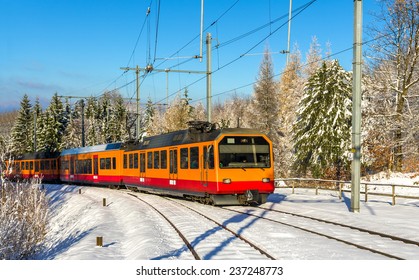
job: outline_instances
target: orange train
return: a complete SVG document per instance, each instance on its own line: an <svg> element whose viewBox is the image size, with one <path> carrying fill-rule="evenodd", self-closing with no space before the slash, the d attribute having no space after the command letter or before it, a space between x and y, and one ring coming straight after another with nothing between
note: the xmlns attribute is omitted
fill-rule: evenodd
<svg viewBox="0 0 419 280"><path fill-rule="evenodd" d="M124 186L142 191L185 197L205 203L217 205L231 205L260 204L266 202L268 195L274 191L274 177L272 147L272 143L266 135L250 129L237 128L215 129L212 124L201 122L193 122L190 129L144 138L141 142L115 143L64 150L57 157L59 168L57 174L61 182L96 185ZM19 158L15 164L21 164Z"/></svg>

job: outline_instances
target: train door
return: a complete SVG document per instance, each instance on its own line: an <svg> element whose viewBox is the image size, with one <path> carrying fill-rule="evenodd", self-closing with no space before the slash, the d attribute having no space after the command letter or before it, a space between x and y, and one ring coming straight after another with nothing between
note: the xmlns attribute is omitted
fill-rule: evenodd
<svg viewBox="0 0 419 280"><path fill-rule="evenodd" d="M145 158L146 160L146 154L145 152L141 152L140 155L139 173L139 183L140 185L144 185L145 184L146 172L146 163Z"/></svg>
<svg viewBox="0 0 419 280"><path fill-rule="evenodd" d="M169 150L169 185L174 186L176 186L176 182L178 177L178 152L176 148L174 148Z"/></svg>
<svg viewBox="0 0 419 280"><path fill-rule="evenodd" d="M75 172L74 169L74 163L75 161L74 156L71 156L70 159L70 179L72 182L75 178L74 177Z"/></svg>
<svg viewBox="0 0 419 280"><path fill-rule="evenodd" d="M99 168L98 155L93 155L93 182L98 182L98 172Z"/></svg>
<svg viewBox="0 0 419 280"><path fill-rule="evenodd" d="M209 160L208 153L208 147L206 146L203 147L202 161L203 165L202 163L200 169L201 177L201 185L205 187L209 186L208 185L208 177L209 165L208 158ZM211 146L210 147L211 149Z"/></svg>

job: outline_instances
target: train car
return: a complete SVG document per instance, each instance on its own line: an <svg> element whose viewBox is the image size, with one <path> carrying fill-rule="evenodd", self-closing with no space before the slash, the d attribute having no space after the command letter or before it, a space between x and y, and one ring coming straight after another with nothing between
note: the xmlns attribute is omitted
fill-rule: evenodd
<svg viewBox="0 0 419 280"><path fill-rule="evenodd" d="M13 180L21 180L40 179L44 182L55 182L59 181L59 152L38 152L34 153L29 153L22 155L16 157L9 167L10 173L9 178Z"/></svg>
<svg viewBox="0 0 419 280"><path fill-rule="evenodd" d="M101 185L118 186L118 187L123 185L122 178L122 152L121 147L122 143L111 143L100 145L62 150L60 157L60 178L62 182L81 184L88 184Z"/></svg>
<svg viewBox="0 0 419 280"><path fill-rule="evenodd" d="M233 129L214 129L211 124L203 122L194 122L190 129L170 133L146 138L140 143L123 147L123 182L129 187L148 192L168 194L190 198L205 203L217 205L227 205L260 204L266 202L268 195L274 191L274 177L272 147L272 143L267 136L254 130L241 128Z"/></svg>

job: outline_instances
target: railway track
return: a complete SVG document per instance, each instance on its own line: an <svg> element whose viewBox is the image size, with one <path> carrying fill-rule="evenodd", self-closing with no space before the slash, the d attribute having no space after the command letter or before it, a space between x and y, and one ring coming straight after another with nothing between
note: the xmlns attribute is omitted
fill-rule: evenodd
<svg viewBox="0 0 419 280"><path fill-rule="evenodd" d="M321 236L364 250L393 259L403 260L406 259L417 259L419 256L419 242L380 232L368 229L322 219L295 213L259 206L251 209L258 209L262 212L258 213L254 210L251 214L247 208L245 211L234 207L223 207L225 210L256 217L276 223ZM403 251L403 253L393 253L392 248L397 248L397 251ZM268 213L274 213L277 215L271 215ZM403 250L399 249L403 246Z"/></svg>
<svg viewBox="0 0 419 280"><path fill-rule="evenodd" d="M153 209L169 223L183 241L186 246L196 260L207 259L225 259L224 254L229 256L236 254L238 259L269 259L274 260L275 258L261 248L250 241L229 229L224 225L202 213L182 203L178 200L152 195L140 195L133 193L127 193L147 205ZM171 203L171 207L167 206Z"/></svg>
<svg viewBox="0 0 419 280"><path fill-rule="evenodd" d="M325 258L329 259L355 259L359 258L372 259L419 259L419 242L417 241L362 227L324 219L280 209L274 209L274 206L245 207L241 206L217 207L204 205L185 200L162 197L158 197L149 204L157 211L161 211L160 215L165 216L185 242L189 242L188 249L196 251L197 259L209 259L209 254L197 251L196 242L199 238L202 243L207 242L204 232L200 236L184 232L184 226L175 221L167 209L167 204L171 204L169 209L175 209L184 215L192 217L188 223L199 225L205 219L204 225L212 224L213 226L207 229L207 234L211 229L215 232L223 231L230 234L229 240L236 239L247 245L247 251L249 247L258 252L259 259L262 255L265 259L287 259L291 258L300 259L305 259L304 255L310 255L310 258L319 259ZM322 247L313 248L313 244L317 244L322 237ZM257 231L259 225L262 230L259 235L249 231ZM213 241L213 244L223 244L223 240ZM306 247L314 252L306 253ZM287 238L294 235L298 238ZM301 238L304 242L298 243ZM234 249L241 251L240 247ZM156 200L161 202L156 205ZM149 198L154 196L143 196Z"/></svg>

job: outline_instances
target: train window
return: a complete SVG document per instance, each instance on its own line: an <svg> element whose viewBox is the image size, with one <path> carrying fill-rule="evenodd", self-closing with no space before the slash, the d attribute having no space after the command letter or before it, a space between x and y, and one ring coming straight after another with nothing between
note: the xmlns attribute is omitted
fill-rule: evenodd
<svg viewBox="0 0 419 280"><path fill-rule="evenodd" d="M25 166L24 162L21 162L21 170L25 170Z"/></svg>
<svg viewBox="0 0 419 280"><path fill-rule="evenodd" d="M39 172L39 161L36 161L35 164L35 172Z"/></svg>
<svg viewBox="0 0 419 280"><path fill-rule="evenodd" d="M85 173L87 174L91 174L92 172L92 161L93 160L89 159L87 160L86 161L86 168Z"/></svg>
<svg viewBox="0 0 419 280"><path fill-rule="evenodd" d="M113 157L112 160L112 169L116 169L116 157Z"/></svg>
<svg viewBox="0 0 419 280"><path fill-rule="evenodd" d="M145 155L146 154L142 153L140 155L140 172L145 172Z"/></svg>
<svg viewBox="0 0 419 280"><path fill-rule="evenodd" d="M106 165L106 169L111 169L111 158L107 158L105 159Z"/></svg>
<svg viewBox="0 0 419 280"><path fill-rule="evenodd" d="M48 170L50 169L50 162L51 161L47 160L45 162L45 169Z"/></svg>
<svg viewBox="0 0 419 280"><path fill-rule="evenodd" d="M33 167L33 161L30 161L30 170L31 170L35 169Z"/></svg>
<svg viewBox="0 0 419 280"><path fill-rule="evenodd" d="M198 169L199 167L199 148L197 147L194 147L190 148L190 168L193 169Z"/></svg>
<svg viewBox="0 0 419 280"><path fill-rule="evenodd" d="M127 154L124 154L123 157L123 168L126 169L127 169Z"/></svg>
<svg viewBox="0 0 419 280"><path fill-rule="evenodd" d="M134 167L133 165L134 169L136 169L138 168L138 153L135 153L134 156Z"/></svg>
<svg viewBox="0 0 419 280"><path fill-rule="evenodd" d="M153 167L153 156L152 152L148 152L147 155L147 167L148 169L152 169Z"/></svg>
<svg viewBox="0 0 419 280"><path fill-rule="evenodd" d="M133 154L129 154L129 168L132 169L134 164Z"/></svg>
<svg viewBox="0 0 419 280"><path fill-rule="evenodd" d="M188 163L188 148L181 148L180 151L180 158L181 156L180 161L181 169L188 169L189 164Z"/></svg>
<svg viewBox="0 0 419 280"><path fill-rule="evenodd" d="M238 137L226 137L220 141L219 152L220 168L261 168L270 167L270 147L268 142L263 137L259 136L254 137L250 136L243 137L236 136Z"/></svg>
<svg viewBox="0 0 419 280"><path fill-rule="evenodd" d="M159 164L160 166L159 162L160 164L160 153L159 151L155 151L154 154L154 167L155 169L159 169L160 168Z"/></svg>
<svg viewBox="0 0 419 280"><path fill-rule="evenodd" d="M100 158L100 169L105 169L106 167L105 158Z"/></svg>
<svg viewBox="0 0 419 280"><path fill-rule="evenodd" d="M160 152L162 153L160 155L161 159L161 168L163 169L167 169L167 152L168 151L164 150Z"/></svg>

